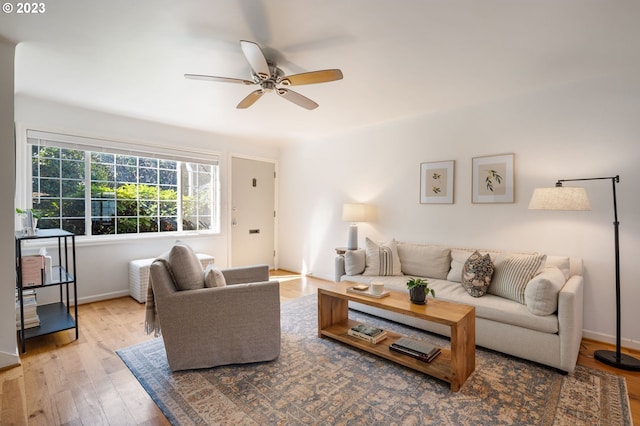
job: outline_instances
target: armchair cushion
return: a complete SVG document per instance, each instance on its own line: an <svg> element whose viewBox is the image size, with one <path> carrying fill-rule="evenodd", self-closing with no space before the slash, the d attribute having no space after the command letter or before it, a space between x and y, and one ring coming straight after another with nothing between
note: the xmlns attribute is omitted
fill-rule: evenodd
<svg viewBox="0 0 640 426"><path fill-rule="evenodd" d="M171 249L168 255L168 262L171 268L171 273L175 281L176 288L179 290L191 290L203 288L205 287L203 270L200 262L195 252L189 246L182 244L175 244Z"/></svg>

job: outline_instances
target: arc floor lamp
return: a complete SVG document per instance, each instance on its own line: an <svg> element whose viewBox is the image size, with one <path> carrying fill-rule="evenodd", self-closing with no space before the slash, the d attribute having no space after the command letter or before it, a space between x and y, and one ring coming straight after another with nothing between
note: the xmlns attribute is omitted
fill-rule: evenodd
<svg viewBox="0 0 640 426"><path fill-rule="evenodd" d="M616 184L620 182L619 175L609 177L602 177L571 179L562 179L557 181L554 188L539 188L535 189L529 205L529 209L553 210L592 210L585 189L578 187L563 187L563 182L602 180L608 180L612 181L614 221L615 267L616 315L616 351L598 350L594 352L594 358L608 365L622 369L636 371L640 371L640 360L629 355L621 353L621 320L620 273L619 226L617 211Z"/></svg>

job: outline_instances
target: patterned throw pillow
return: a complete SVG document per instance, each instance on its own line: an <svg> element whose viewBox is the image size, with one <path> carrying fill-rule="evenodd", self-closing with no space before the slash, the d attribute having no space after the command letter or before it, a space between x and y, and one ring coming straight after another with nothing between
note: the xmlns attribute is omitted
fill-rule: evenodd
<svg viewBox="0 0 640 426"><path fill-rule="evenodd" d="M476 250L467 260L464 265L462 273L462 278L461 282L466 291L473 297L480 297L485 294L491 282L494 270L494 266L489 254L482 255Z"/></svg>
<svg viewBox="0 0 640 426"><path fill-rule="evenodd" d="M488 293L503 297L520 303L525 305L525 290L528 282L537 274L541 267L545 263L546 255L541 255L509 255L496 260L494 277L488 291Z"/></svg>
<svg viewBox="0 0 640 426"><path fill-rule="evenodd" d="M368 276L385 276L402 275L400 262L397 250L397 244L395 240L392 240L386 243L380 245L367 238L366 239L366 267L363 275Z"/></svg>

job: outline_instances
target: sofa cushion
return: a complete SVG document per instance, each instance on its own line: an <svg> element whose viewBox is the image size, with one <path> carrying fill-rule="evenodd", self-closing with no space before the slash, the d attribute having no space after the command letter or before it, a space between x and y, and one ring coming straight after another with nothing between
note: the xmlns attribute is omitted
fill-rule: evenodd
<svg viewBox="0 0 640 426"><path fill-rule="evenodd" d="M564 273L558 267L548 267L527 283L525 290L525 300L527 308L530 312L536 315L550 315L557 311L558 303L558 294L566 281Z"/></svg>
<svg viewBox="0 0 640 426"><path fill-rule="evenodd" d="M171 270L175 281L176 288L179 290L190 290L204 288L204 276L201 264L195 252L189 246L182 244L175 244L171 249L168 256L168 261L171 266Z"/></svg>
<svg viewBox="0 0 640 426"><path fill-rule="evenodd" d="M366 267L363 275L368 276L387 276L402 275L400 262L397 250L397 242L393 239L388 242L382 244L378 244L366 237Z"/></svg>
<svg viewBox="0 0 640 426"><path fill-rule="evenodd" d="M350 250L346 251L344 255L345 263L345 275L356 275L361 274L364 272L366 265L366 251L363 249L359 249L357 250Z"/></svg>
<svg viewBox="0 0 640 426"><path fill-rule="evenodd" d="M485 294L491 282L494 271L494 266L489 254L482 255L476 250L467 260L464 265L462 272L462 285L469 294L474 297L481 297Z"/></svg>
<svg viewBox="0 0 640 426"><path fill-rule="evenodd" d="M496 258L494 276L488 289L488 293L503 297L520 303L525 305L525 299L524 294L527 283L537 274L546 259L546 255L536 254L537 255L503 254Z"/></svg>
<svg viewBox="0 0 640 426"><path fill-rule="evenodd" d="M403 274L420 277L425 277L441 279L446 279L448 273L450 268L451 261L449 248L435 245L418 244L410 243L398 243L397 248Z"/></svg>
<svg viewBox="0 0 640 426"><path fill-rule="evenodd" d="M226 286L226 280L224 275L221 270L212 264L208 264L204 272L204 277L205 287L209 288L216 287L222 287Z"/></svg>

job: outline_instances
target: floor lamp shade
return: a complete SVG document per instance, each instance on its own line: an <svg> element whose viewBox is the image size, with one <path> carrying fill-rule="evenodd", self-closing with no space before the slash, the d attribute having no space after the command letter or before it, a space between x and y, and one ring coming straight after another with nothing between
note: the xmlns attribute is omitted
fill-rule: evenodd
<svg viewBox="0 0 640 426"><path fill-rule="evenodd" d="M342 216L342 220L346 222L351 222L349 229L349 233L347 245L347 250L356 250L358 247L357 222L368 222L373 219L374 211L373 205L357 203L348 203L343 205Z"/></svg>
<svg viewBox="0 0 640 426"><path fill-rule="evenodd" d="M616 351L602 350L595 351L594 358L610 366L627 370L640 371L640 360L621 352L621 333L620 329L621 323L620 261L619 238L619 224L617 212L616 183L619 183L619 175L611 177L603 177L557 180L555 188L543 188L535 189L529 205L529 209L554 210L592 210L584 188L570 187L562 187L563 182L599 180L610 180L612 184L613 197L614 225L615 280L616 310Z"/></svg>
<svg viewBox="0 0 640 426"><path fill-rule="evenodd" d="M550 188L539 188L535 189L528 208L530 209L551 210L569 210L576 211L591 210L590 203L585 189L580 187L564 187L563 186Z"/></svg>

